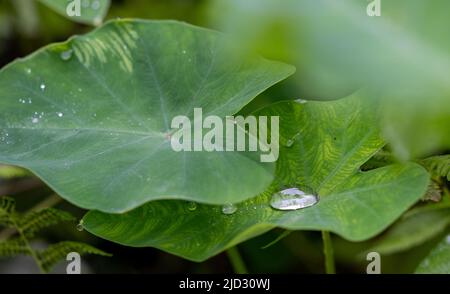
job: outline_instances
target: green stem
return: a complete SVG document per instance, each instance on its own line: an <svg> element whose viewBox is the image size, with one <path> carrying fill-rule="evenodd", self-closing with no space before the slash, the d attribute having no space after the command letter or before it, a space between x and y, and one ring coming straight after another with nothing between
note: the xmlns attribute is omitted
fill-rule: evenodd
<svg viewBox="0 0 450 294"><path fill-rule="evenodd" d="M325 260L325 272L328 274L335 274L336 272L335 268L334 255L330 234L328 231L322 231L323 249Z"/></svg>
<svg viewBox="0 0 450 294"><path fill-rule="evenodd" d="M232 247L227 250L227 254L230 262L236 274L248 274L248 271L244 262L237 248L238 247Z"/></svg>

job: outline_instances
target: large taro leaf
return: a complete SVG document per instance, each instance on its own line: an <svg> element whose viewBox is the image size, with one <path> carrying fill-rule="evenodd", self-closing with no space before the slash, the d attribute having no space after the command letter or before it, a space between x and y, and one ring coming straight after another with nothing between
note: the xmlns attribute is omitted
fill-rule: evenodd
<svg viewBox="0 0 450 294"><path fill-rule="evenodd" d="M102 22L108 11L110 4L110 0L38 0L41 2L51 8L59 14L76 22L83 23L91 25L98 25ZM71 15L75 11L79 12L79 15ZM74 8L77 4L79 8L79 11ZM68 10L70 13L69 15Z"/></svg>
<svg viewBox="0 0 450 294"><path fill-rule="evenodd" d="M274 163L260 163L257 152L174 152L170 145L171 119L179 115L186 115L192 119L195 106L203 108L203 116L216 115L223 117L234 114L262 91L294 72L291 66L254 57L240 58L235 54L229 59L227 52L233 49L221 47L226 42L221 34L174 21L119 20L109 23L90 34L72 39L64 43L49 46L24 59L12 63L0 71L0 162L24 167L32 171L46 182L65 199L81 207L115 213L129 210L153 199L182 199L214 204L242 201L264 191L273 179Z"/></svg>
<svg viewBox="0 0 450 294"><path fill-rule="evenodd" d="M194 212L191 205L182 201L160 201L152 202L125 214L115 215L91 211L84 218L84 225L87 230L103 238L130 246L149 246L158 248L194 261L202 261L233 245L265 232L277 226L292 230L325 230L334 232L347 239L357 241L369 238L382 231L423 195L428 184L428 174L421 166L411 163L393 165L365 172L360 172L359 167L383 146L375 123L376 117L374 108L356 94L345 99L331 102L309 102L302 104L291 102L281 102L260 111L257 115L280 115L280 135L285 146L281 148L274 182L263 194L237 205L238 211L231 215L222 214L221 207L200 204ZM269 205L271 195L283 185L293 185L300 187L306 186L318 192L320 203L306 209L288 212L274 210Z"/></svg>

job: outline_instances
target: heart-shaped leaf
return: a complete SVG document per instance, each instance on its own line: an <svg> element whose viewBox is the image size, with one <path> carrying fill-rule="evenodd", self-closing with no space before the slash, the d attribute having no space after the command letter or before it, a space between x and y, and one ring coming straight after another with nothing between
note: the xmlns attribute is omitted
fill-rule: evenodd
<svg viewBox="0 0 450 294"><path fill-rule="evenodd" d="M115 213L127 211L154 199L182 199L214 204L242 201L264 191L273 179L274 163L260 163L254 152L175 152L170 145L171 119L179 115L185 115L192 119L194 108L202 108L204 117L211 115L222 117L236 113L262 91L293 73L294 67L256 57L230 55L224 36L215 32L173 21L118 20L109 23L88 35L74 38L64 43L49 46L22 60L17 61L0 70L0 162L24 167L32 171L46 182L63 198L81 207Z"/></svg>
<svg viewBox="0 0 450 294"><path fill-rule="evenodd" d="M110 4L110 0L38 0L41 2L51 8L59 14L76 22L83 23L91 25L97 25L101 24L108 11Z"/></svg>
<svg viewBox="0 0 450 294"><path fill-rule="evenodd" d="M348 98L331 102L308 102L304 104L293 102L281 102L260 111L256 115L280 115L280 135L285 145L280 151L280 158L277 164L276 179L269 189L257 197L237 205L237 211L230 215L222 213L220 206L199 205L195 210L184 201L158 201L149 203L126 214L114 215L91 211L84 218L84 225L87 230L103 238L130 246L148 246L155 247L191 260L202 261L233 245L265 232L277 226L292 230L325 230L334 232L347 239L357 241L369 238L382 231L424 194L428 183L428 174L421 166L411 163L393 165L365 172L359 171L359 167L383 146L375 122L377 118L375 107L356 94ZM285 185L310 188L318 194L320 201L312 207L294 211L275 211L270 205L271 196Z"/></svg>

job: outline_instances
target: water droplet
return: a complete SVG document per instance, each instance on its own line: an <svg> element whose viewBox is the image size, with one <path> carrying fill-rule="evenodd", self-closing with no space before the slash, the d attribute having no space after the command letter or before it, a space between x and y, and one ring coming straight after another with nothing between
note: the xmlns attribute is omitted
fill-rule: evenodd
<svg viewBox="0 0 450 294"><path fill-rule="evenodd" d="M302 104L308 103L307 102L309 101L302 99L298 99L294 101L297 103Z"/></svg>
<svg viewBox="0 0 450 294"><path fill-rule="evenodd" d="M186 50L182 50L182 53L185 54L188 52Z"/></svg>
<svg viewBox="0 0 450 294"><path fill-rule="evenodd" d="M58 112L57 115L59 117L63 117L63 113L62 112Z"/></svg>
<svg viewBox="0 0 450 294"><path fill-rule="evenodd" d="M46 85L45 84L42 84L41 83L40 88L43 92L46 88Z"/></svg>
<svg viewBox="0 0 450 294"><path fill-rule="evenodd" d="M319 201L318 196L314 195L315 194L309 192L305 192L297 188L293 187L294 188L288 188L274 194L272 197L270 204L272 208L279 210L296 210L308 207L315 205Z"/></svg>
<svg viewBox="0 0 450 294"><path fill-rule="evenodd" d="M73 52L74 51L70 49L68 50L67 50L63 52L62 51L60 55L61 59L65 60L69 60L72 56Z"/></svg>
<svg viewBox="0 0 450 294"><path fill-rule="evenodd" d="M28 98L28 104L32 104L32 99L30 98Z"/></svg>
<svg viewBox="0 0 450 294"><path fill-rule="evenodd" d="M27 74L31 74L32 70L29 68L27 68L26 71Z"/></svg>
<svg viewBox="0 0 450 294"><path fill-rule="evenodd" d="M197 204L194 202L189 202L188 205L187 209L190 211L195 211L197 208Z"/></svg>
<svg viewBox="0 0 450 294"><path fill-rule="evenodd" d="M81 232L82 231L84 230L83 224L83 220L80 220L79 224L76 226L76 229Z"/></svg>
<svg viewBox="0 0 450 294"><path fill-rule="evenodd" d="M32 123L35 124L37 124L39 122L39 118L35 117L32 118Z"/></svg>
<svg viewBox="0 0 450 294"><path fill-rule="evenodd" d="M237 210L237 206L233 204L227 204L222 207L222 212L223 214L230 215L236 212Z"/></svg>
<svg viewBox="0 0 450 294"><path fill-rule="evenodd" d="M91 8L95 10L98 10L100 7L100 1L96 0L92 2Z"/></svg>
<svg viewBox="0 0 450 294"><path fill-rule="evenodd" d="M19 101L20 103L24 104L27 102L25 100L20 98Z"/></svg>
<svg viewBox="0 0 450 294"><path fill-rule="evenodd" d="M292 147L294 145L295 141L295 139L288 139L286 142L285 146L288 147Z"/></svg>

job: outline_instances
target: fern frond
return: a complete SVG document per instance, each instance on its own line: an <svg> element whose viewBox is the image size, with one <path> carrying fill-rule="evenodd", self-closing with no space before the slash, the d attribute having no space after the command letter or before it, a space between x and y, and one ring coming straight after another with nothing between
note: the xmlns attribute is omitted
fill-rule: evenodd
<svg viewBox="0 0 450 294"><path fill-rule="evenodd" d="M439 156L435 156L420 160L419 163L423 165L433 176L440 177L446 177L449 182L450 180L450 155L441 155Z"/></svg>
<svg viewBox="0 0 450 294"><path fill-rule="evenodd" d="M9 240L1 242L0 243L0 258L5 257L13 257L15 256L24 254L29 255L30 253L29 249L26 243L20 238L17 238Z"/></svg>
<svg viewBox="0 0 450 294"><path fill-rule="evenodd" d="M72 221L76 219L70 214L64 211L59 210L52 208L47 208L39 211L33 212L27 214L17 222L17 224L21 230L24 235L28 238L32 238L35 234L37 232L44 228L66 221Z"/></svg>
<svg viewBox="0 0 450 294"><path fill-rule="evenodd" d="M12 198L5 196L1 197L0 198L0 215L3 214L10 214L14 212L15 210L15 200Z"/></svg>
<svg viewBox="0 0 450 294"><path fill-rule="evenodd" d="M0 198L0 225L3 226L9 227L14 226L14 222L13 219L15 211L15 200L12 198L4 196Z"/></svg>
<svg viewBox="0 0 450 294"><path fill-rule="evenodd" d="M88 254L94 254L104 256L111 256L111 255L90 245L78 242L65 241L63 242L57 243L49 246L46 250L37 253L37 256L40 262L41 266L45 272L49 272L60 260L65 259L67 255L71 252L76 252L81 255Z"/></svg>

